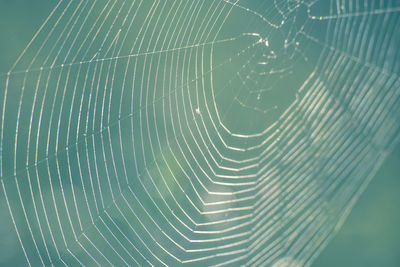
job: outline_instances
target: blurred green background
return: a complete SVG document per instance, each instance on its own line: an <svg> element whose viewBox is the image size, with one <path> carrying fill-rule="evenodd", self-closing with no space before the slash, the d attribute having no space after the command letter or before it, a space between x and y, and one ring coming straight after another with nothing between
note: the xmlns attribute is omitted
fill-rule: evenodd
<svg viewBox="0 0 400 267"><path fill-rule="evenodd" d="M314 263L314 267L352 266L356 267L360 266L376 266L395 267L400 266L400 214L399 210L400 198L400 146L398 145L392 154L381 167L379 171L355 205L340 231L328 245Z"/></svg>
<svg viewBox="0 0 400 267"><path fill-rule="evenodd" d="M387 160L359 200L340 231L314 263L314 267L325 266L382 266L391 267L400 266L400 214L399 210L400 198L400 145ZM55 1L45 0L40 1L18 0L0 0L0 74L7 72L20 53L55 5ZM0 223L0 266L23 265L25 261L10 219L2 217ZM7 214L5 203L0 203L0 214Z"/></svg>

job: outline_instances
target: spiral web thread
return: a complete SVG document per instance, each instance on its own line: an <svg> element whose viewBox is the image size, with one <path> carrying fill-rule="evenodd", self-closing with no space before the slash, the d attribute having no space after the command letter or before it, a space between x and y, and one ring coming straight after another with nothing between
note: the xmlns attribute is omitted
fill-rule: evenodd
<svg viewBox="0 0 400 267"><path fill-rule="evenodd" d="M276 266L308 266L338 229L356 200L399 138L400 114L400 15L400 3L395 0L311 1L304 0L244 1L213 0L195 1L135 1L79 1L59 2L8 73L1 75L0 110L0 151L1 199L7 206L28 265L133 265L176 266L180 264ZM260 83L267 84L277 72L279 81L295 71L295 61L310 66L312 70L295 90L294 99L273 122L260 130L258 116L245 122L238 113L236 125L226 123L238 107L266 118L278 109L279 105L263 106L250 97L265 98ZM263 51L269 46L268 32L272 30L282 33L286 40L278 50L289 59L282 68L266 68L273 57L264 57ZM255 30L230 35L223 27L235 15L244 17L247 29L269 29L262 33ZM300 19L300 8L306 11L302 26L283 31L284 25L291 20L294 26ZM241 47L223 59L217 60L220 50ZM230 67L235 70L227 77L217 77ZM317 60L312 61L309 49L318 51ZM227 99L224 110L218 105Z"/></svg>

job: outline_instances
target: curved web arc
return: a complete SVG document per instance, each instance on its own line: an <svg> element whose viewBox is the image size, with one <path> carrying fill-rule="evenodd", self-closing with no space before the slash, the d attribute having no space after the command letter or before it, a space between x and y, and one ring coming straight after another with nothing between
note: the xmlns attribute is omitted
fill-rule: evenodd
<svg viewBox="0 0 400 267"><path fill-rule="evenodd" d="M54 264L167 265L200 263L218 265L230 264L288 266L309 265L337 230L348 212L398 138L399 86L397 56L398 39L389 37L394 30L388 23L398 21L396 4L392 1L368 1L362 7L358 1L343 3L331 0L328 13L320 1L283 1L259 2L209 0L188 2L164 1L59 2L6 77L2 113L1 154L1 181L7 205L28 263ZM291 103L281 103L276 91L286 87L293 88ZM248 24L230 27L243 18L248 18ZM370 24L380 25L389 30L377 32L379 27L365 27ZM256 128L271 118L275 118L263 128ZM354 43L359 50L351 50Z"/></svg>

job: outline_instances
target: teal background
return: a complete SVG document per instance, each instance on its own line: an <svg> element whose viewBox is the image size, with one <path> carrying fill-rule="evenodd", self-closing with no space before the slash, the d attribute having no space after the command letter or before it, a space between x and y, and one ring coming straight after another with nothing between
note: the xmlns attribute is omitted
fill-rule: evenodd
<svg viewBox="0 0 400 267"><path fill-rule="evenodd" d="M392 154L385 162L358 201L339 232L312 265L318 267L351 266L382 266L393 267L400 266L400 214L399 210L400 196L400 146L398 145Z"/></svg>
<svg viewBox="0 0 400 267"><path fill-rule="evenodd" d="M399 210L400 198L400 146L397 146L388 158L357 203L339 232L313 264L314 267L323 266L382 266L391 267L400 266L400 214ZM55 1L1 0L0 5L0 73L6 73L52 9ZM7 216L8 212L4 203L0 203L0 266L13 266L24 265L25 260L19 246L11 220Z"/></svg>

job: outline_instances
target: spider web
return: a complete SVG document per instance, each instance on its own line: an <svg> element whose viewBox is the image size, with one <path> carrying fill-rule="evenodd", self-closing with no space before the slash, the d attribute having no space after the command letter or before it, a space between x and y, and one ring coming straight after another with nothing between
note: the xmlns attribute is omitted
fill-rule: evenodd
<svg viewBox="0 0 400 267"><path fill-rule="evenodd" d="M131 0L87 1L59 1L9 72L1 75L0 110L0 153L1 199L7 206L28 265L198 265L308 266L337 231L355 202L399 138L400 92L400 56L399 3L395 0L335 1L299 0L252 1L248 0L160 1Z"/></svg>

